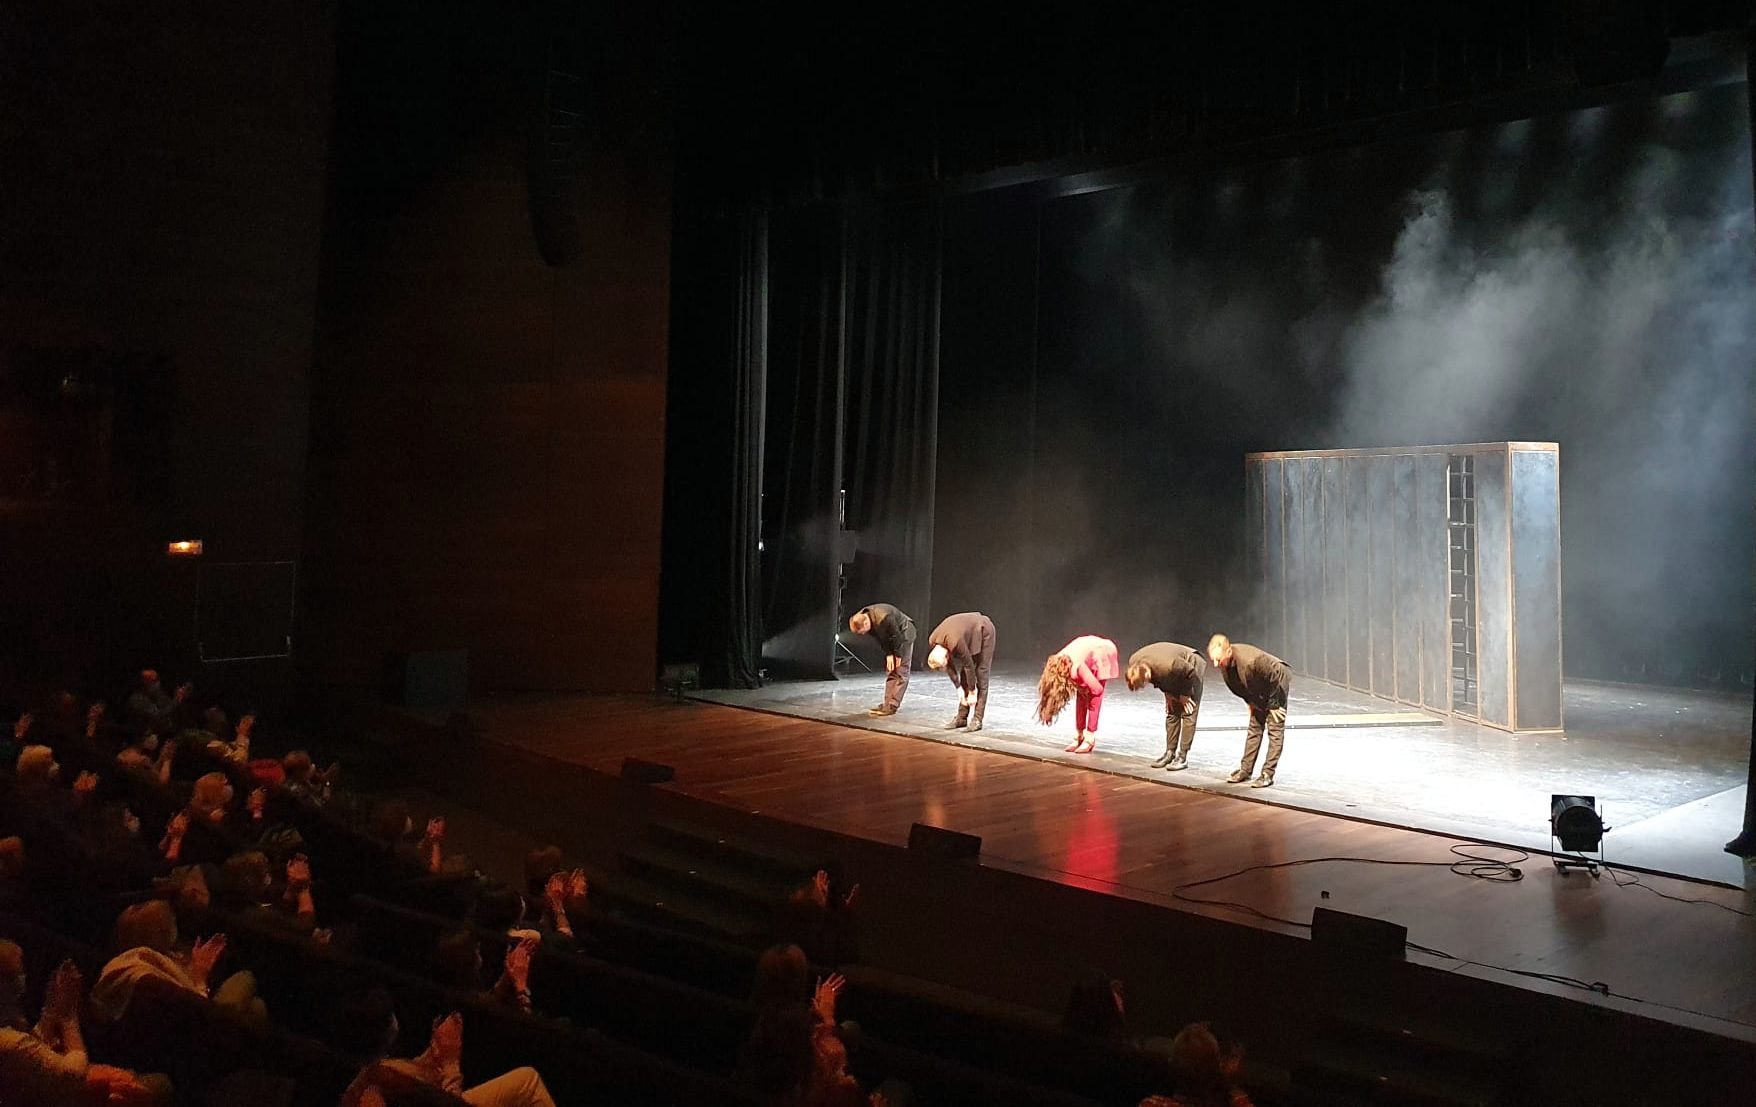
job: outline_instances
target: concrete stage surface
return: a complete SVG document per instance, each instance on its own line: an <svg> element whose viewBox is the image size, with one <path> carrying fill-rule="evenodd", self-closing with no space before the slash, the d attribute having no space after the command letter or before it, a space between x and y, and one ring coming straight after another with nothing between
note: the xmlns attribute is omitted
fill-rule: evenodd
<svg viewBox="0 0 1756 1107"><path fill-rule="evenodd" d="M1034 723L1036 671L995 668L984 729L976 734L943 728L955 711L956 692L943 674L917 670L898 715L871 719L864 711L882 700L883 674L861 672L832 681L782 682L751 690L705 690L693 694L700 700L995 752L1315 812L1547 851L1549 797L1555 793L1596 795L1611 831L1605 837L1606 861L1743 888L1751 870L1721 847L1740 830L1752 726L1750 696L1572 681L1565 686L1565 733L1515 734L1430 716L1310 677L1295 676L1283 756L1272 789L1224 783L1239 761L1246 722L1243 706L1217 679L1208 679L1189 768L1174 774L1148 767L1163 749L1163 695L1151 688L1131 694L1121 679L1108 683L1095 754L1062 753L1073 737L1070 708L1052 729Z"/></svg>

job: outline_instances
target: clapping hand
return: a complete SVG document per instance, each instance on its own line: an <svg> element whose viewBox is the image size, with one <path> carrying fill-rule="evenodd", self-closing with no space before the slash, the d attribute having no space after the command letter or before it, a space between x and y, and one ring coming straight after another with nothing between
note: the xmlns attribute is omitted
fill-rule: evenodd
<svg viewBox="0 0 1756 1107"><path fill-rule="evenodd" d="M587 876L582 868L577 868L567 875L567 896L574 899L583 899L587 897L589 888Z"/></svg>
<svg viewBox="0 0 1756 1107"><path fill-rule="evenodd" d="M33 717L31 713L27 712L20 715L15 724L13 734L14 740L21 741L25 739L33 723Z"/></svg>
<svg viewBox="0 0 1756 1107"><path fill-rule="evenodd" d="M100 701L92 704L88 709L86 716L86 724L85 735L88 739L96 737L97 731L106 710L104 703Z"/></svg>
<svg viewBox="0 0 1756 1107"><path fill-rule="evenodd" d="M82 771L76 778L73 785L73 792L80 801L87 801L95 792L99 782L97 775L90 771Z"/></svg>
<svg viewBox="0 0 1756 1107"><path fill-rule="evenodd" d="M837 1000L847 981L842 974L835 973L826 978L820 978L816 986L813 1001L813 1009L820 1022L832 1026L835 1022L835 1012Z"/></svg>
<svg viewBox="0 0 1756 1107"><path fill-rule="evenodd" d="M443 816L436 816L429 819L425 829L424 840L433 843L442 842L445 836L445 820Z"/></svg>
<svg viewBox="0 0 1756 1107"><path fill-rule="evenodd" d="M508 950L505 961L504 971L513 988L520 993L528 992L528 984L531 962L539 942L533 938L525 938L520 940Z"/></svg>
<svg viewBox="0 0 1756 1107"><path fill-rule="evenodd" d="M286 878L288 890L296 894L310 887L312 879L311 868L307 857L302 854L295 854L286 864Z"/></svg>
<svg viewBox="0 0 1756 1107"><path fill-rule="evenodd" d="M167 824L165 833L159 845L160 852L170 859L175 859L189 825L189 819L186 812L180 810Z"/></svg>
<svg viewBox="0 0 1756 1107"><path fill-rule="evenodd" d="M190 976L199 985L205 988L211 976L212 970L223 955L227 945L227 937L221 933L195 943L190 956Z"/></svg>
<svg viewBox="0 0 1756 1107"><path fill-rule="evenodd" d="M447 1063L456 1064L461 1057L463 1022L461 1013L455 1011L435 1022L433 1032L429 1043L428 1052L432 1058L443 1066Z"/></svg>
<svg viewBox="0 0 1756 1107"><path fill-rule="evenodd" d="M258 820L264 817L267 799L267 790L263 787L257 787L248 795L248 809L252 820Z"/></svg>

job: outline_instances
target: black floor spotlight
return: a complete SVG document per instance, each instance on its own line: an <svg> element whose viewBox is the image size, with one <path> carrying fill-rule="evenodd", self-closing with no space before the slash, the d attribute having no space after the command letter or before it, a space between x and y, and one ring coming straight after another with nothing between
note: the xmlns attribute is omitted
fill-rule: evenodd
<svg viewBox="0 0 1756 1107"><path fill-rule="evenodd" d="M1607 828L1603 823L1595 796L1555 794L1551 796L1551 852L1555 854L1555 866L1564 876L1569 868L1584 868L1595 877L1603 861L1602 838ZM1594 860L1583 856L1589 851L1596 851L1598 857Z"/></svg>

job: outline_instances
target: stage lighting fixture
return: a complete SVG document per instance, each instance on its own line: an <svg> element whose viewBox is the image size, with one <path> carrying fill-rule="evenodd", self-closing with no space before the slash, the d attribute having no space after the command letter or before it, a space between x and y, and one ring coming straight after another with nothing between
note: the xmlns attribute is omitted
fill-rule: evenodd
<svg viewBox="0 0 1756 1107"><path fill-rule="evenodd" d="M204 543L200 540L180 540L167 543L166 551L168 557L198 557L202 555Z"/></svg>
<svg viewBox="0 0 1756 1107"><path fill-rule="evenodd" d="M1564 872L1569 867L1584 867L1594 874L1602 860L1602 841L1605 828L1595 796L1551 794L1551 851L1578 854L1595 850L1600 854L1596 862L1584 858L1574 859L1557 856L1555 865Z"/></svg>

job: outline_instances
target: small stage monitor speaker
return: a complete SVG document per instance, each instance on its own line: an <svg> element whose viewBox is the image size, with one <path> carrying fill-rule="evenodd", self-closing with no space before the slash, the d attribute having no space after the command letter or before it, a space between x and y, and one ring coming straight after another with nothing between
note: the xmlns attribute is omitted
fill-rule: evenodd
<svg viewBox="0 0 1756 1107"><path fill-rule="evenodd" d="M979 855L982 840L979 836L948 830L915 822L911 827L908 845L909 851L955 860L975 860Z"/></svg>
<svg viewBox="0 0 1756 1107"><path fill-rule="evenodd" d="M1313 911L1311 927L1313 943L1328 952L1347 956L1380 959L1403 959L1407 941L1407 927L1386 921L1317 907Z"/></svg>
<svg viewBox="0 0 1756 1107"><path fill-rule="evenodd" d="M634 784L651 785L667 783L673 780L676 776L674 767L633 757L627 757L622 764L620 774L623 780Z"/></svg>

